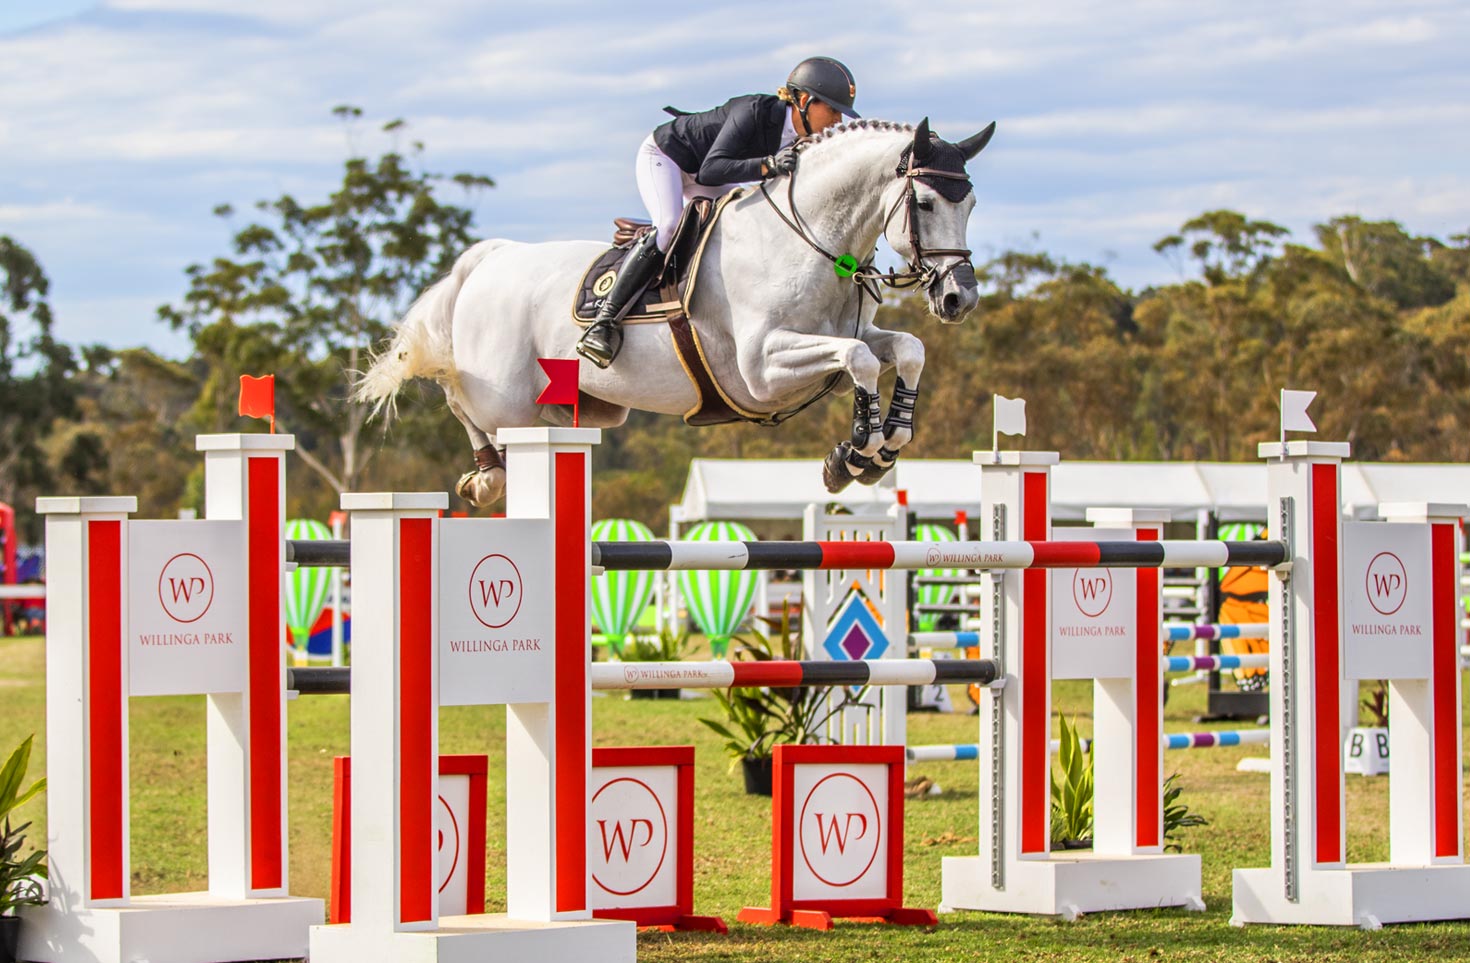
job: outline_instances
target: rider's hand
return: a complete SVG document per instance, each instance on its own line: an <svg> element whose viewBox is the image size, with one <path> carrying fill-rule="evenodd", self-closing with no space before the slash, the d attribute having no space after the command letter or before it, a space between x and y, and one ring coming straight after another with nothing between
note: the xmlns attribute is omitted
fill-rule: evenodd
<svg viewBox="0 0 1470 963"><path fill-rule="evenodd" d="M775 154L767 157L764 162L765 176L772 176L783 173L790 173L796 168L798 155L794 144L781 149Z"/></svg>

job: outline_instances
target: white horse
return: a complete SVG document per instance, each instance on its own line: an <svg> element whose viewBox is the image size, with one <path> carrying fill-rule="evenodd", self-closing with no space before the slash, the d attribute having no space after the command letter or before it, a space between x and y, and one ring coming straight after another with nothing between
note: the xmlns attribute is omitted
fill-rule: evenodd
<svg viewBox="0 0 1470 963"><path fill-rule="evenodd" d="M728 203L707 242L689 312L715 380L737 407L775 422L827 391L837 374L855 386L853 434L829 453L822 470L829 491L839 491L854 479L871 485L891 468L899 452L913 437L913 411L924 361L924 345L912 334L882 330L873 325L879 276L869 265L880 235L909 263L909 272L885 278L923 284L929 311L942 322L957 323L976 305L979 293L965 241L966 223L976 201L963 166L987 144L995 125L955 145L930 135L927 119L917 127L863 120L828 129L800 146L798 169ZM450 273L421 295L355 389L357 400L390 410L399 388L414 376L436 380L475 448L477 469L461 477L455 490L475 505L487 505L503 493L506 473L494 439L501 428L570 423L571 408L536 405L544 380L537 358L572 358L581 330L570 318L581 276L607 245L592 240L527 244L492 238L462 253ZM699 399L662 323L629 324L622 352L608 369L581 366L581 424L593 427L618 427L632 408L679 416ZM878 376L896 367L898 378L886 420L880 415ZM862 266L854 277L841 277L832 259L851 253Z"/></svg>

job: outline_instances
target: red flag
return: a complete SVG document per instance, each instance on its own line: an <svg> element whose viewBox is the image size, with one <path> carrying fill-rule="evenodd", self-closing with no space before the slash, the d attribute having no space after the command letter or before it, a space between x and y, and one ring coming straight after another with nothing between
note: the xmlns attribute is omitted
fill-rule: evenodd
<svg viewBox="0 0 1470 963"><path fill-rule="evenodd" d="M244 417L269 418L271 423L271 431L274 432L274 375L255 377L241 374L240 379L239 414Z"/></svg>
<svg viewBox="0 0 1470 963"><path fill-rule="evenodd" d="M570 404L573 409L573 427L579 426L579 359L538 359L538 363L549 378L548 383L536 400L537 404Z"/></svg>
<svg viewBox="0 0 1470 963"><path fill-rule="evenodd" d="M537 404L576 404L578 400L579 370L579 359L538 359L538 363L549 378L549 383L536 400Z"/></svg>

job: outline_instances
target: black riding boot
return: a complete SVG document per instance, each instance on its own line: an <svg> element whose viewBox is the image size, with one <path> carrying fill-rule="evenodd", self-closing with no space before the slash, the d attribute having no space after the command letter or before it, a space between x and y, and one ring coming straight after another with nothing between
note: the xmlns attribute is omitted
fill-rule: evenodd
<svg viewBox="0 0 1470 963"><path fill-rule="evenodd" d="M605 297L596 318L577 344L576 351L600 368L607 368L619 353L623 338L621 323L623 317L634 302L663 267L664 255L657 247L657 233L650 230L640 238L623 262L611 289Z"/></svg>

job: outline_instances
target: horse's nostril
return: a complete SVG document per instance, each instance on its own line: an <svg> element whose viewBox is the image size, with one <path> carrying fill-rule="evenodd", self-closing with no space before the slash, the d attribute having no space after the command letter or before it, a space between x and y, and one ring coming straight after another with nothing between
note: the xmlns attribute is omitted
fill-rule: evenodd
<svg viewBox="0 0 1470 963"><path fill-rule="evenodd" d="M958 311L960 304L960 299L958 295L954 293L947 293L943 299L943 309L946 314L952 314Z"/></svg>

